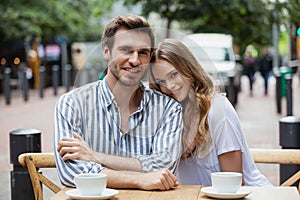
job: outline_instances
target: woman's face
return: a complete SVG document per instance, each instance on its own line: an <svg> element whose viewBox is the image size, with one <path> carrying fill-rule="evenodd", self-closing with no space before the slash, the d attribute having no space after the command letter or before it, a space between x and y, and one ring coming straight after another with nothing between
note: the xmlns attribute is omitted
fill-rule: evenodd
<svg viewBox="0 0 300 200"><path fill-rule="evenodd" d="M187 80L186 81L180 73L176 70L174 66L165 60L161 59L158 59L152 67L152 71L154 78L155 83L158 84L162 92L172 97L178 101L178 102L182 102L187 98L189 91L190 85Z"/></svg>

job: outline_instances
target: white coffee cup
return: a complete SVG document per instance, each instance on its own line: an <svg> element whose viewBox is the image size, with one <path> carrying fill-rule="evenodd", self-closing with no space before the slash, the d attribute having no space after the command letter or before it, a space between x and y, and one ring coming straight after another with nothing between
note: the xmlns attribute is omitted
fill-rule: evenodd
<svg viewBox="0 0 300 200"><path fill-rule="evenodd" d="M76 187L79 191L81 195L86 196L97 196L101 195L106 188L107 182L107 176L106 174L94 173L88 173L86 174L79 174L74 177L74 180Z"/></svg>
<svg viewBox="0 0 300 200"><path fill-rule="evenodd" d="M211 176L212 186L215 191L219 193L235 193L240 189L242 182L242 174L237 172L215 172L211 174Z"/></svg>

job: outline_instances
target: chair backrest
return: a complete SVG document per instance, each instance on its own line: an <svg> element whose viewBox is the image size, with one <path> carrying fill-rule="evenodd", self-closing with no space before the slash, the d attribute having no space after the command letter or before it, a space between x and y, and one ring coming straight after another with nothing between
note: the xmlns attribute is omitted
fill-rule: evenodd
<svg viewBox="0 0 300 200"><path fill-rule="evenodd" d="M54 183L43 175L43 174L39 172L39 168L56 168L55 158L53 153L24 153L19 155L18 160L21 166L27 169L29 173L34 192L35 200L43 200L42 183L55 193L59 192L62 189Z"/></svg>
<svg viewBox="0 0 300 200"><path fill-rule="evenodd" d="M255 163L277 164L295 164L300 165L300 149L265 149L249 148ZM281 186L289 186L293 185L296 181L300 180L300 170L297 172L287 180L283 183L282 182ZM300 183L299 181L298 188L299 193L300 191Z"/></svg>

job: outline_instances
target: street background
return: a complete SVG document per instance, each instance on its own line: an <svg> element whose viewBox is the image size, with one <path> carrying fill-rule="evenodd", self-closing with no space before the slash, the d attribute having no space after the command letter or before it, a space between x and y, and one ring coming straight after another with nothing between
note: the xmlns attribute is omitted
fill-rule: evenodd
<svg viewBox="0 0 300 200"><path fill-rule="evenodd" d="M37 91L30 91L30 95L27 103L23 99L21 91L13 91L10 105L6 105L3 96L0 96L0 121L1 125L0 156L0 189L0 199L11 200L10 172L12 169L12 165L10 161L9 133L14 130L21 128L35 128L42 132L41 138L42 142L42 152L53 152L54 112L54 107L59 96L65 92L65 88L59 88L57 96L55 96L52 88L45 89L45 95L42 100ZM264 96L263 80L258 73L255 84L254 82L253 96L250 96L248 79L244 75L242 78L242 90L239 96L239 101L236 107L242 126L250 148L281 148L279 144L279 120L286 116L286 100L282 97L282 114L277 113L275 98L275 78L270 76L269 83L269 96ZM258 164L259 170L275 185L279 185L279 165L269 164ZM298 74L293 76L293 115L300 118L300 83ZM55 170L43 170L44 174L48 175L58 183L57 175ZM50 190L44 189L45 197L51 195Z"/></svg>

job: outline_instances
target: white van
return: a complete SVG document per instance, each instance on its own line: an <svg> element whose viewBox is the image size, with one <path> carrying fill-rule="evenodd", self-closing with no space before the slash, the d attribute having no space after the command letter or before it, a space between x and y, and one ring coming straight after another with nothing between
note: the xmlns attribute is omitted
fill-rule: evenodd
<svg viewBox="0 0 300 200"><path fill-rule="evenodd" d="M193 53L205 70L213 76L216 85L222 89L224 87L227 96L232 104L235 105L238 99L238 94L240 90L240 86L241 72L242 67L236 60L233 48L233 39L231 35L225 34L203 33L199 33L197 34L191 34L184 37L182 41Z"/></svg>

